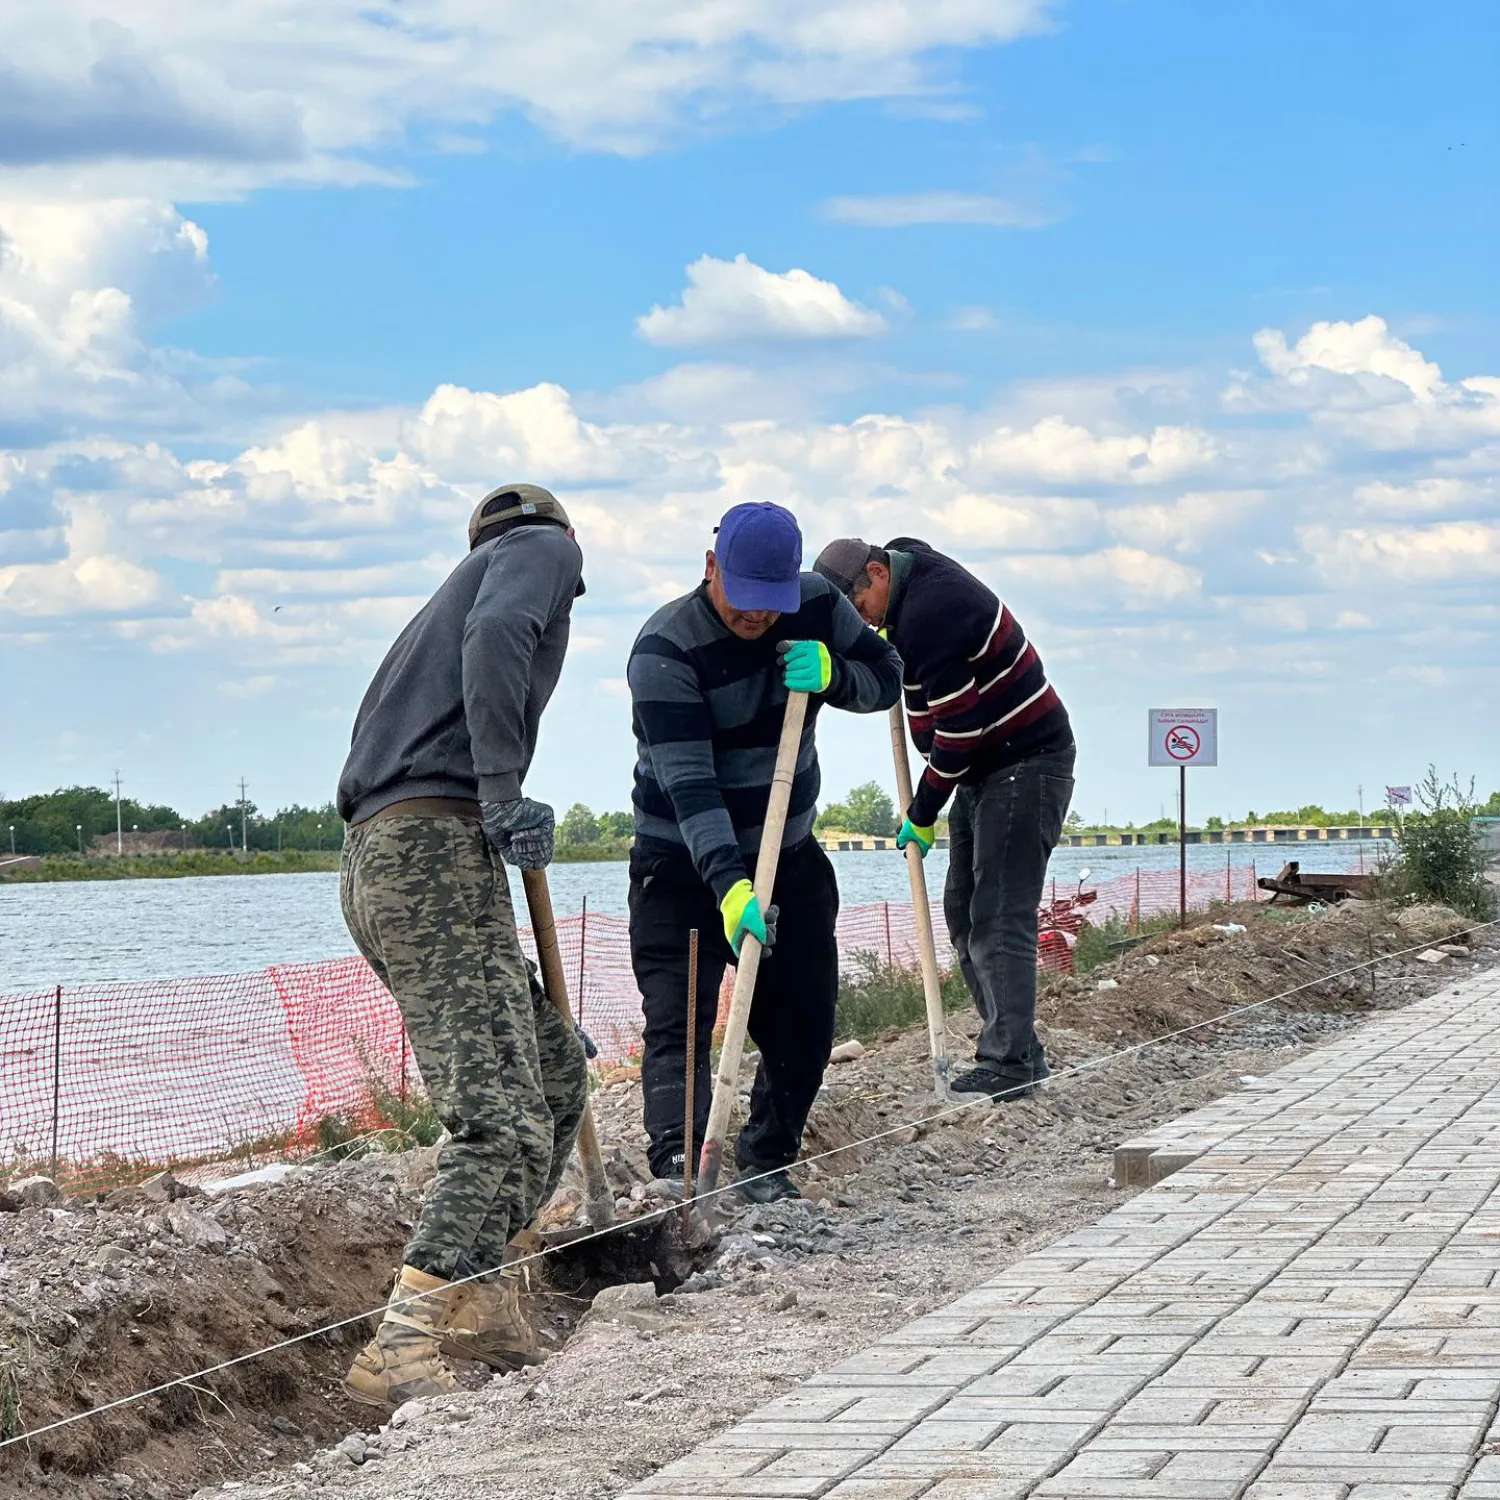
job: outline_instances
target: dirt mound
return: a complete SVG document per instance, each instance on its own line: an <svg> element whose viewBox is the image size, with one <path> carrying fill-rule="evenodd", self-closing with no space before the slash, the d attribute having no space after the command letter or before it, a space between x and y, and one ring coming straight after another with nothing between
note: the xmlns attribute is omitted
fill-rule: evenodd
<svg viewBox="0 0 1500 1500"><path fill-rule="evenodd" d="M293 1181L210 1196L168 1181L144 1190L124 1188L94 1200L66 1199L0 1215L0 1385L11 1394L1 1413L6 1437L354 1314L380 1302L418 1200L393 1166L380 1172L363 1163L294 1175ZM356 1326L303 1342L213 1378L69 1427L0 1453L0 1496L114 1494L131 1489L152 1497L176 1494L185 1476L219 1470L251 1450L268 1462L346 1429L350 1416L335 1383L365 1333ZM129 1476L111 1479L128 1458Z"/></svg>
<svg viewBox="0 0 1500 1500"><path fill-rule="evenodd" d="M1141 1041L1207 1022L1244 1006L1268 1001L1277 1014L1350 1012L1402 1005L1435 987L1433 969L1410 950L1473 928L1473 924L1444 907L1415 907L1394 914L1376 903L1351 901L1330 909L1276 908L1251 903L1218 909L1212 917L1196 917L1186 929L1158 934L1133 944L1117 959L1083 976L1044 976L1039 1005L1040 1020L1105 1039ZM1479 951L1494 945L1493 928L1473 933L1464 945ZM1449 973L1465 968L1462 961L1445 957Z"/></svg>

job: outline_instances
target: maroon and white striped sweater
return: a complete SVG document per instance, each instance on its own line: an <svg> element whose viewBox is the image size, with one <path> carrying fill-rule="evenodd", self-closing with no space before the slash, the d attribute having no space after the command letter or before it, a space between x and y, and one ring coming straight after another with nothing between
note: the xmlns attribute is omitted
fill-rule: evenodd
<svg viewBox="0 0 1500 1500"><path fill-rule="evenodd" d="M918 827L932 826L957 784L976 782L1027 757L1068 748L1074 740L1066 709L1045 675L1039 655L1008 608L982 582L956 562L914 538L897 538L886 547L911 558L886 619L887 636L902 657L904 694L913 740L928 762L906 815Z"/></svg>

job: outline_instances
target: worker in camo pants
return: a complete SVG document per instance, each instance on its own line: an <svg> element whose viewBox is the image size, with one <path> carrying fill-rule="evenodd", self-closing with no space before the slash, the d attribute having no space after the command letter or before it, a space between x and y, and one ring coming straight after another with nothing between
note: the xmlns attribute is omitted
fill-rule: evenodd
<svg viewBox="0 0 1500 1500"><path fill-rule="evenodd" d="M574 1143L588 1093L581 1041L546 998L519 946L506 866L541 869L553 855L553 812L521 792L541 716L563 665L573 598L582 591L580 552L561 505L543 489L514 484L487 495L470 522L471 550L388 652L361 705L337 799L348 826L341 871L341 903L352 937L399 1005L428 1096L449 1133L383 1320L346 1378L346 1390L360 1402L384 1407L457 1389L449 1359L479 1359L501 1370L536 1361L535 1339L523 1313L510 1242L530 1224L555 1189Z"/></svg>

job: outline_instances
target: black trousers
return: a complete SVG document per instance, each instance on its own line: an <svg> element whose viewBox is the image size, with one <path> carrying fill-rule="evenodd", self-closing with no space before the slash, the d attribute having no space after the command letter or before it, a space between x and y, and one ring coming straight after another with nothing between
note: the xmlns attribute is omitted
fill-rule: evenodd
<svg viewBox="0 0 1500 1500"><path fill-rule="evenodd" d="M1033 1083L1050 1072L1035 1027L1037 984L1038 915L1049 859L1059 840L1074 789L1075 748L1035 755L956 791L949 822L949 867L944 899L946 921L957 959L984 1026L976 1047L976 1061L1011 1083Z"/></svg>
<svg viewBox="0 0 1500 1500"><path fill-rule="evenodd" d="M642 1080L650 1165L661 1176L674 1155L686 1151L695 1158L706 1130L712 1094L711 1043L722 976L733 959L716 900L685 853L637 850L631 854L629 907L632 962L645 1016ZM773 900L779 909L776 943L761 959L749 1021L749 1036L761 1053L748 1118L739 1135L736 1156L742 1171L763 1171L795 1162L808 1113L821 1085L833 1037L838 978L836 935L838 892L831 861L811 837L780 856ZM699 929L694 1129L691 1143L684 1140L689 930Z"/></svg>

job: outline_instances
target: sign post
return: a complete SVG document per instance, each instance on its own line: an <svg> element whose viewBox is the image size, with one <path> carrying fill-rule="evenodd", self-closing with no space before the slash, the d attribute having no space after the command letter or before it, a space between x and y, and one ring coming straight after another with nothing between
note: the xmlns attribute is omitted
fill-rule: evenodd
<svg viewBox="0 0 1500 1500"><path fill-rule="evenodd" d="M1404 809L1411 805L1413 800L1412 788L1408 786L1386 786L1387 806L1397 811L1401 830L1404 835Z"/></svg>
<svg viewBox="0 0 1500 1500"><path fill-rule="evenodd" d="M1188 765L1217 766L1217 709L1151 709L1149 713L1149 766L1176 766L1179 770L1179 926L1186 926L1187 904L1187 864L1186 773Z"/></svg>

